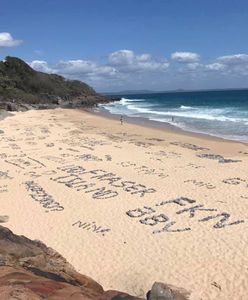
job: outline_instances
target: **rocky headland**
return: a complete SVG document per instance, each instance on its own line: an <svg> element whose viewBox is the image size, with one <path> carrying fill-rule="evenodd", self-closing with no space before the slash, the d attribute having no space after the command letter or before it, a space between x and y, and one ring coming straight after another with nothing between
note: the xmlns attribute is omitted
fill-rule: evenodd
<svg viewBox="0 0 248 300"><path fill-rule="evenodd" d="M21 59L7 56L4 61L0 61L0 109L10 111L25 111L31 109L48 109L60 107L67 108L74 108L95 106L99 103L105 103L119 99L115 97L101 95L95 92L95 90L85 83L77 80L69 80L57 74L48 74L36 71Z"/></svg>

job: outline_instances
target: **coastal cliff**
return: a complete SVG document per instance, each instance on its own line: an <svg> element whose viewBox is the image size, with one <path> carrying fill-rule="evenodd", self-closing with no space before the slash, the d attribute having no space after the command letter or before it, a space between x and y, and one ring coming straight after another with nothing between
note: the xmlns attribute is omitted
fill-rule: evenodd
<svg viewBox="0 0 248 300"><path fill-rule="evenodd" d="M95 90L85 83L77 80L68 80L61 76L56 74L47 74L33 70L29 65L19 58L7 56L4 61L0 61L0 109L11 111L24 111L30 109L40 109L62 107L82 107L93 106L97 104L112 101L110 97L103 96L95 92Z"/></svg>
<svg viewBox="0 0 248 300"><path fill-rule="evenodd" d="M104 291L101 285L92 279L75 271L73 267L59 254L39 241L33 241L23 236L16 235L6 228L0 225L0 299L38 300L41 299L54 300L59 299L64 300L68 299L75 300L142 300L140 298L117 291ZM159 283L155 283L152 288L147 294L148 300L157 300L159 296L161 300L184 300L188 299L189 293L182 289ZM5 218L1 215L0 222L6 222Z"/></svg>

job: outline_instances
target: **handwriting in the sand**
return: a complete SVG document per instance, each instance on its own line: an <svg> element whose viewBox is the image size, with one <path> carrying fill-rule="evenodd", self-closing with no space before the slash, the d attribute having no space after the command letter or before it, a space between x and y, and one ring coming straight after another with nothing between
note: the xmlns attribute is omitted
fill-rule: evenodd
<svg viewBox="0 0 248 300"><path fill-rule="evenodd" d="M152 188L147 188L144 184L139 184L133 181L123 180L121 177L102 169L86 170L84 167L75 165L70 165L68 166L58 167L58 169L67 173L69 175L53 178L49 178L53 181L64 184L68 187L76 189L78 191L82 191L82 190L86 193L92 193L92 199L104 199L113 198L118 196L118 192L113 190L108 189L105 187L97 187L96 183L92 182L92 180L99 182L105 182L110 186L115 188L120 189L132 195L136 195L140 197L144 197L147 193L148 194L156 192L156 190ZM84 176L90 176L89 180L85 180Z"/></svg>
<svg viewBox="0 0 248 300"><path fill-rule="evenodd" d="M133 139L131 139L127 142L130 144L132 144L139 147L148 148L152 146L154 146L154 144L147 142L140 141Z"/></svg>
<svg viewBox="0 0 248 300"><path fill-rule="evenodd" d="M36 201L40 203L46 210L46 212L55 211L60 211L64 210L64 207L59 204L61 203L56 202L51 195L50 195L37 183L33 181L25 181L24 184L27 190L28 192L29 190L29 195Z"/></svg>
<svg viewBox="0 0 248 300"><path fill-rule="evenodd" d="M20 158L6 159L5 162L13 165L19 168L23 169L30 168L35 169L45 167L45 165L41 162L36 159L29 157L25 158Z"/></svg>
<svg viewBox="0 0 248 300"><path fill-rule="evenodd" d="M195 151L209 150L209 148L206 148L198 146L193 144L180 142L172 142L169 144L179 146L183 148L189 149Z"/></svg>
<svg viewBox="0 0 248 300"><path fill-rule="evenodd" d="M242 220L238 220L227 223L231 216L228 212L220 212L215 208L207 208L201 204L196 205L196 200L191 199L184 197L174 199L165 201L158 203L153 207L146 206L127 211L126 213L129 217L134 218L138 218L140 223L145 225L154 226L162 224L162 228L155 229L151 232L154 234L165 232L181 232L190 231L191 229L189 226L180 228L176 227L176 221L171 220L167 215L163 213L157 214L155 208L160 207L166 205L177 205L184 208L177 211L176 214L181 216L185 214L188 218L192 218L196 217L198 212L203 212L208 214L203 217L199 217L198 222L207 222L213 220L218 220L213 226L214 229L219 229L224 228L228 226L237 225L245 222ZM147 216L144 218L142 217ZM211 214L208 213L211 212Z"/></svg>
<svg viewBox="0 0 248 300"><path fill-rule="evenodd" d="M14 150L18 150L22 148L15 143L9 143L8 146L8 148L10 148Z"/></svg>
<svg viewBox="0 0 248 300"><path fill-rule="evenodd" d="M41 158L54 162L61 164L69 163L66 161L66 160L60 157L55 156L51 155L44 155L46 156L42 156Z"/></svg>
<svg viewBox="0 0 248 300"><path fill-rule="evenodd" d="M13 177L9 175L9 171L0 171L0 180L3 179L1 180L8 179L13 179Z"/></svg>
<svg viewBox="0 0 248 300"><path fill-rule="evenodd" d="M103 160L95 155L89 154L83 154L81 155L76 155L75 158L76 160L89 161L101 161Z"/></svg>
<svg viewBox="0 0 248 300"><path fill-rule="evenodd" d="M216 186L210 183L204 183L206 182L190 179L189 180L185 180L184 183L191 183L196 186L201 187L206 187L208 189L215 189L216 187Z"/></svg>
<svg viewBox="0 0 248 300"><path fill-rule="evenodd" d="M176 152L172 151L165 152L164 150L159 150L161 151L149 151L145 152L146 154L151 155L150 158L151 160L162 161L166 158L171 159L180 158L181 156L181 154Z"/></svg>
<svg viewBox="0 0 248 300"><path fill-rule="evenodd" d="M8 192L8 185L4 184L6 185L0 185L0 193L3 193Z"/></svg>
<svg viewBox="0 0 248 300"><path fill-rule="evenodd" d="M42 176L43 175L53 175L57 173L55 170L45 170L41 172L33 171L29 171L24 173L24 175L29 176L31 178L37 178Z"/></svg>
<svg viewBox="0 0 248 300"><path fill-rule="evenodd" d="M125 162L117 163L119 166L119 164L124 168L131 168L137 172L139 174L149 175L153 175L158 177L161 178L165 178L169 176L169 175L164 173L165 170L162 168L158 169L152 168L150 168L144 165L137 165L136 163L128 161Z"/></svg>
<svg viewBox="0 0 248 300"><path fill-rule="evenodd" d="M216 154L197 154L197 157L202 158L213 160L216 160L220 163L225 163L223 164L230 163L234 163L241 162L241 160L239 160L227 159L220 155Z"/></svg>
<svg viewBox="0 0 248 300"><path fill-rule="evenodd" d="M108 154L104 155L104 158L101 158L95 155L89 153L81 154L63 153L61 153L60 156L70 158L74 160L75 161L105 161L112 161L112 156Z"/></svg>
<svg viewBox="0 0 248 300"><path fill-rule="evenodd" d="M101 226L96 225L96 222L84 222L79 220L79 221L76 222L72 224L72 226L76 226L80 229L87 230L102 236L106 236L104 235L112 230L108 228L104 228Z"/></svg>
<svg viewBox="0 0 248 300"><path fill-rule="evenodd" d="M203 168L207 168L205 166L199 165L192 163L188 163L188 165L186 166L188 166L195 169Z"/></svg>
<svg viewBox="0 0 248 300"><path fill-rule="evenodd" d="M84 148L91 150L94 150L94 148L92 147L99 146L111 145L111 142L105 140L97 139L94 138L81 135L78 135L78 132L74 133L75 132L70 132L67 134L71 137L70 138L59 140L59 142L61 142L70 146L74 146Z"/></svg>
<svg viewBox="0 0 248 300"><path fill-rule="evenodd" d="M244 184L247 188L248 186L247 181L238 177L234 177L236 178L232 178L224 179L222 182L226 184L233 185L237 185Z"/></svg>

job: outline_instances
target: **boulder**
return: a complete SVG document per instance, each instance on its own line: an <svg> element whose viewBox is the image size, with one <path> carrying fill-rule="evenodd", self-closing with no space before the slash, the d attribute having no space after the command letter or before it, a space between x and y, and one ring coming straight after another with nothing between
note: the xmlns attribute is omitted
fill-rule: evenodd
<svg viewBox="0 0 248 300"><path fill-rule="evenodd" d="M191 293L182 288L175 287L175 286L159 282L155 282L152 287L152 288L147 294L147 300L189 300L190 294Z"/></svg>

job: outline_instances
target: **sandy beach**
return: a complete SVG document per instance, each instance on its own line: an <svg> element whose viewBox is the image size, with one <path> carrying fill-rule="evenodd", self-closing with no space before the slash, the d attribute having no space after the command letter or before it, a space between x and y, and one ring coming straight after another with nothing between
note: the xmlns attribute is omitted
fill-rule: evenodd
<svg viewBox="0 0 248 300"><path fill-rule="evenodd" d="M205 300L247 300L248 285L248 145L240 143L165 130L124 123L79 110L56 109L52 110L19 112L0 121L0 187L1 215L10 217L4 225L18 234L42 241L63 255L78 271L95 279L106 289L119 289L143 298L155 280L183 287L192 292L192 299Z"/></svg>

